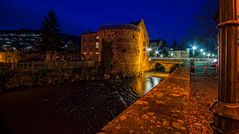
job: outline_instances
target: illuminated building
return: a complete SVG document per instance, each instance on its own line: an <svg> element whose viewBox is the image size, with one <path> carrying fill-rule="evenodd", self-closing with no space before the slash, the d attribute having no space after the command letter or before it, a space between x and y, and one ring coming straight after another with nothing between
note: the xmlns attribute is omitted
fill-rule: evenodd
<svg viewBox="0 0 239 134"><path fill-rule="evenodd" d="M81 35L81 56L82 54L85 59L83 60L90 61L99 61L100 59L100 55L101 53L99 48L100 46L98 33L94 32L95 33L85 33Z"/></svg>
<svg viewBox="0 0 239 134"><path fill-rule="evenodd" d="M141 73L146 70L148 66L147 64L148 58L147 49L149 45L149 38L146 27L144 23L144 20L140 20L140 21L128 24L109 25L101 26L98 32L82 34L81 37L81 54L85 55L85 59L100 62L105 62L107 61L103 61L107 59L111 60L107 62L109 65L105 68L106 72L116 74L136 75ZM111 44L107 47L109 47L110 51L103 49L106 44Z"/></svg>

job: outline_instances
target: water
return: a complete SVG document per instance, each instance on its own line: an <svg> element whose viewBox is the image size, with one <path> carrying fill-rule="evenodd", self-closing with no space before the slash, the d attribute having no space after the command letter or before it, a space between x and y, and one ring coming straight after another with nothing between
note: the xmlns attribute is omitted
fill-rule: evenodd
<svg viewBox="0 0 239 134"><path fill-rule="evenodd" d="M164 78L168 76L169 75L165 73L155 72L149 72L145 73L142 77L138 77L133 79L127 80L127 82L131 87L132 89L136 89L135 90L140 97L141 97L151 90L154 87L160 83Z"/></svg>

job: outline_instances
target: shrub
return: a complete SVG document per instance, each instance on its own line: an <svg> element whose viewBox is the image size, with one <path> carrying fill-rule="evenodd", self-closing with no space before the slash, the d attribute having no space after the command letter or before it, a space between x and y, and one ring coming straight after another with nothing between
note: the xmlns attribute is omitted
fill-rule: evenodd
<svg viewBox="0 0 239 134"><path fill-rule="evenodd" d="M12 70L0 70L0 89L4 89L5 87L5 83L11 79L14 75L16 73Z"/></svg>

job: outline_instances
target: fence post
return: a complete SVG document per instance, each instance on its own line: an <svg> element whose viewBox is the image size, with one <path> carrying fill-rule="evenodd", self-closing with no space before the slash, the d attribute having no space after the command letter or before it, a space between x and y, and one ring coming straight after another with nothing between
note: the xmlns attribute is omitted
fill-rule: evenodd
<svg viewBox="0 0 239 134"><path fill-rule="evenodd" d="M29 62L27 62L27 71L29 68Z"/></svg>
<svg viewBox="0 0 239 134"><path fill-rule="evenodd" d="M206 67L207 69L206 65L203 66L204 72L205 74L206 72Z"/></svg>
<svg viewBox="0 0 239 134"><path fill-rule="evenodd" d="M36 69L35 68L34 65L35 67L34 62L35 61L32 61L32 70Z"/></svg>

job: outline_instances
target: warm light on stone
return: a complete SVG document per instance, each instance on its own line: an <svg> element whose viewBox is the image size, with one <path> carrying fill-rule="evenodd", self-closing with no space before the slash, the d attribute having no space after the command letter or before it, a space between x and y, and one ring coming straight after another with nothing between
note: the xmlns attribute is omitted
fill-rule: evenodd
<svg viewBox="0 0 239 134"><path fill-rule="evenodd" d="M11 63L16 62L18 61L17 57L18 59L18 55L16 53L12 52L0 52L0 63Z"/></svg>
<svg viewBox="0 0 239 134"><path fill-rule="evenodd" d="M81 42L82 46L81 51L82 55L85 52L89 53L93 51L97 50L99 55L94 56L99 58L94 58L90 55L85 55L85 60L92 60L102 62L102 51L103 41L107 42L111 44L113 57L112 58L112 63L111 67L106 69L106 73L110 73L115 74L132 76L133 75L138 75L149 69L148 62L148 55L147 50L149 43L149 38L146 27L143 20L139 21L139 22L132 24L109 25L104 26L100 27L99 31L95 33L86 33L81 36ZM95 41L100 42L97 49L91 47L92 42L95 43ZM98 37L98 39L95 38Z"/></svg>

